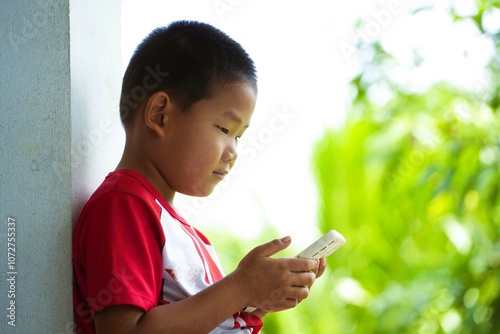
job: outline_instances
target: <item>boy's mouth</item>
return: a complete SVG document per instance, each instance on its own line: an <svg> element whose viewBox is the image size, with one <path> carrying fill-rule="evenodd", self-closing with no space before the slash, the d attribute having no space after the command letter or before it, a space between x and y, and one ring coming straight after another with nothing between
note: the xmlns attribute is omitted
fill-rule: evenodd
<svg viewBox="0 0 500 334"><path fill-rule="evenodd" d="M223 179L228 172L229 171L223 170L225 171L214 171L213 174L218 178Z"/></svg>

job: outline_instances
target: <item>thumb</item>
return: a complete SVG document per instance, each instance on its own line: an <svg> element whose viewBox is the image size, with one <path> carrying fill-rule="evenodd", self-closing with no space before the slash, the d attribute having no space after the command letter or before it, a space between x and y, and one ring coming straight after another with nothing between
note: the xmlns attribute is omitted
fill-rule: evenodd
<svg viewBox="0 0 500 334"><path fill-rule="evenodd" d="M280 251L285 249L290 245L291 241L291 237L290 236L286 236L280 239L275 239L271 241L256 247L251 252L258 256L263 257L269 257L279 252Z"/></svg>

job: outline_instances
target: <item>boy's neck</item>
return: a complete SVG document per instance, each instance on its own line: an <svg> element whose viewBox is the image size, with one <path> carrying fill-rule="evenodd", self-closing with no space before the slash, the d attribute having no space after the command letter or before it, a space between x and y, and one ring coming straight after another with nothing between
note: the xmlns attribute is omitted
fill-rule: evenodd
<svg viewBox="0 0 500 334"><path fill-rule="evenodd" d="M175 193L169 186L158 170L150 160L148 159L147 154L140 154L145 152L131 147L130 143L126 143L123 155L115 170L128 169L136 171L147 179L160 194L166 202L172 206Z"/></svg>

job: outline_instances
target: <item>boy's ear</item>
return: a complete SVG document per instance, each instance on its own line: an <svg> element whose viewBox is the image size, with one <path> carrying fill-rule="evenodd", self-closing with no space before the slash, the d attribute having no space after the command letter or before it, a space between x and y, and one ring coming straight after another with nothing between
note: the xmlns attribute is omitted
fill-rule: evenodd
<svg viewBox="0 0 500 334"><path fill-rule="evenodd" d="M170 97L167 93L163 91L159 91L150 97L145 107L144 114L144 121L147 127L149 128L159 136L164 136L165 132L165 126L170 113L173 107Z"/></svg>

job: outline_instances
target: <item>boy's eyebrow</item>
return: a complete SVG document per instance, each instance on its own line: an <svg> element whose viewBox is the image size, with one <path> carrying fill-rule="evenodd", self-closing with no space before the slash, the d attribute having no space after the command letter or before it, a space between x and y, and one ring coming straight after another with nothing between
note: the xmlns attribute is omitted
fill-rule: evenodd
<svg viewBox="0 0 500 334"><path fill-rule="evenodd" d="M228 110L224 112L222 116L240 124L242 124L243 123L241 119L231 110ZM248 128L249 126L249 124L247 124L246 123L245 128Z"/></svg>

